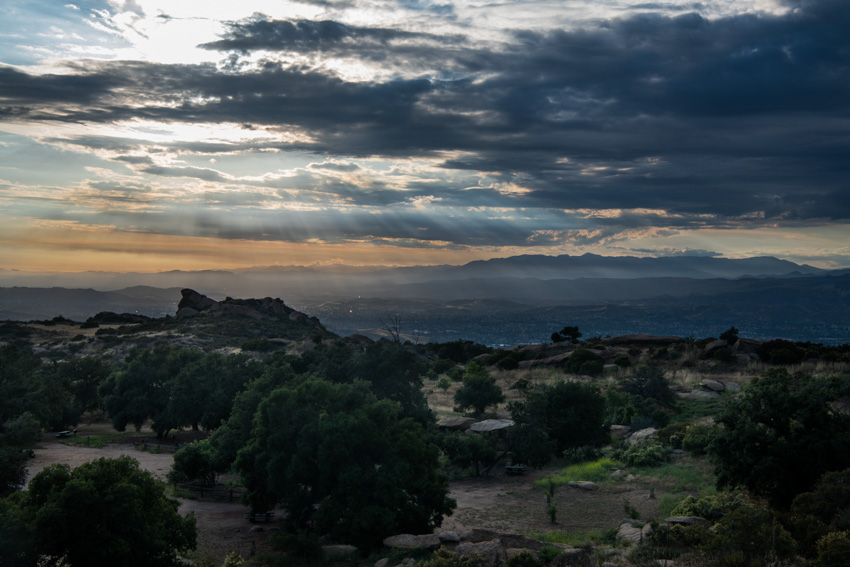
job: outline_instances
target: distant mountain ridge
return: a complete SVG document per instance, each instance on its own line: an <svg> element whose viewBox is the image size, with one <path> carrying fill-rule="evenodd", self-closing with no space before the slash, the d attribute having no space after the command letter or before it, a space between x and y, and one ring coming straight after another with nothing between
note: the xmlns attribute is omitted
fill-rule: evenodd
<svg viewBox="0 0 850 567"><path fill-rule="evenodd" d="M383 292L392 286L480 278L531 278L542 280L593 278L614 279L679 278L699 279L757 277L801 277L831 274L827 270L770 257L738 259L682 256L656 258L614 257L586 254L579 256L524 255L476 261L457 266L447 265L399 267L331 265L323 266L267 266L231 270L173 271L154 273L129 273L95 272L42 274L0 270L0 286L90 288L102 291L122 291L137 286L161 288L194 288L222 296L247 297L279 296L289 299L368 295Z"/></svg>

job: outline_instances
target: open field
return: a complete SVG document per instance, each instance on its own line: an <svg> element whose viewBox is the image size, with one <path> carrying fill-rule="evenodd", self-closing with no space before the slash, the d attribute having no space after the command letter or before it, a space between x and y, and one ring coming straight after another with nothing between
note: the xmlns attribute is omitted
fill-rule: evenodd
<svg viewBox="0 0 850 567"><path fill-rule="evenodd" d="M637 477L631 481L603 480L595 493L564 486L557 489L556 498L558 509L557 524L551 524L546 514L545 496L534 482L559 473L561 467L553 465L541 471L530 471L522 476L508 476L498 467L490 477L454 480L451 484L451 496L458 503L454 514L444 520L441 530L461 532L477 528L547 537L553 541L589 541L616 527L624 516L623 503L627 501L638 510L644 520L659 516L663 504L699 490L697 486L680 487L671 471L635 471ZM155 437L148 432L118 434L107 422L79 426L76 438L58 439L47 433L29 464L29 478L52 463L64 463L73 467L101 457L113 458L122 455L128 455L138 460L141 466L164 481L174 458L166 442L157 449ZM258 554L269 548L269 539L276 530L275 524L250 524L245 519L246 507L237 500L232 502L222 497L179 498L181 513L195 513L200 546L191 559L208 559L219 565L228 553L235 551L248 558L253 548ZM705 463L686 458L682 463L670 467L679 470L706 469ZM108 443L99 448L85 446L86 439L109 439ZM651 485L655 492L656 499L647 499ZM192 432L179 432L178 441ZM147 451L141 448L146 439L148 443Z"/></svg>

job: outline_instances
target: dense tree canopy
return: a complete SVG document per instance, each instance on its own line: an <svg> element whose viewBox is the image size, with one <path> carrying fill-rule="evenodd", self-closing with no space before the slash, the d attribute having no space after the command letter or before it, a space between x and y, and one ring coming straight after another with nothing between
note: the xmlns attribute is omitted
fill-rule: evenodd
<svg viewBox="0 0 850 567"><path fill-rule="evenodd" d="M842 385L841 379L818 379L805 375L791 375L784 370L773 370L749 386L743 397L730 402L716 420L722 426L707 450L715 464L719 486L743 486L755 494L769 499L774 506L787 508L797 494L811 490L820 476L827 471L840 470L850 466L850 415L832 410L829 403L839 396Z"/></svg>
<svg viewBox="0 0 850 567"><path fill-rule="evenodd" d="M448 498L448 481L438 468L438 448L424 440L422 426L410 418L402 418L399 404L371 394L368 383L338 384L312 379L275 390L259 404L250 441L238 454L236 465L248 490L250 504L256 510L264 510L279 505L288 512L288 524L294 528L305 528L308 518L316 531L330 534L337 539L369 546L394 533L424 533L440 525L443 515L450 514L455 502Z"/></svg>
<svg viewBox="0 0 850 567"><path fill-rule="evenodd" d="M60 564L72 567L109 567L120 565L127 567L172 566L182 565L176 554L194 549L196 543L195 520L193 516L181 517L178 513L178 502L166 496L164 485L129 457L123 456L116 459L100 459L82 465L72 470L66 465L52 465L33 477L26 492L14 494L1 503L0 537L11 539L3 543L0 552L11 565L32 565L38 556L40 564Z"/></svg>
<svg viewBox="0 0 850 567"><path fill-rule="evenodd" d="M8 421L28 412L34 416L42 426L57 429L63 429L78 422L82 409L75 400L70 387L68 377L56 371L52 366L43 364L40 358L29 350L12 345L0 346L0 426Z"/></svg>
<svg viewBox="0 0 850 567"><path fill-rule="evenodd" d="M209 430L219 426L229 415L234 396L243 389L246 383L261 372L261 366L242 355L225 356L215 353L205 354L198 350L160 345L152 349L136 347L130 350L122 368L111 375L100 387L104 404L116 429L123 431L130 423L138 429L149 419L153 421L152 428L160 438L177 427L189 426L197 430L201 425Z"/></svg>

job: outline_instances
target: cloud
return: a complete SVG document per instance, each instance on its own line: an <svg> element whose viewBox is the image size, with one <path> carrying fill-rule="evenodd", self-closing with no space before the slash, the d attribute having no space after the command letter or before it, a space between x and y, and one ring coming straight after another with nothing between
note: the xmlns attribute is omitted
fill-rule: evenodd
<svg viewBox="0 0 850 567"><path fill-rule="evenodd" d="M681 256L694 257L722 257L722 253L700 249L681 248L680 249L664 247L655 249L631 248L627 251L631 253L645 254L655 257L677 257Z"/></svg>
<svg viewBox="0 0 850 567"><path fill-rule="evenodd" d="M245 57L238 65L212 64L181 65L131 61L80 61L55 72L38 74L0 66L0 120L8 124L35 123L86 125L91 135L43 137L45 143L91 149L162 182L186 178L243 188L254 213L231 217L199 207L193 228L223 237L360 239L367 238L476 245L533 246L610 241L635 232L850 220L850 162L846 159L850 114L850 5L843 1L788 1L785 14L761 13L710 18L680 9L659 11L647 3L623 18L596 21L573 29L518 30L485 39L411 29L358 25L330 20L252 18L229 23L222 37L201 47ZM164 140L136 132L137 138L102 134L108 128L142 121L172 125L245 124L245 135L233 140ZM310 155L302 164L252 174L232 173L220 162L214 169L181 163L188 155L237 155L242 152ZM351 78L329 63L332 58L373 69L375 61L387 65L371 76ZM403 175L365 166L367 160L423 164ZM282 206L323 209L297 212L265 211L261 195ZM440 4L413 2L406 7L424 11L443 10ZM210 203L233 203L226 191L212 191ZM623 210L615 216L581 216L583 210ZM149 159L157 151L168 159Z"/></svg>
<svg viewBox="0 0 850 567"><path fill-rule="evenodd" d="M432 40L442 42L456 42L458 37L450 38L429 34L386 28L353 26L330 20L315 21L311 20L271 20L262 14L258 14L244 21L230 23L228 31L221 40L206 43L198 46L205 49L221 51L238 51L247 52L259 50L282 51L303 51L308 52L327 49L337 49L343 44L351 43L356 45L373 44L386 48L390 42L398 40Z"/></svg>

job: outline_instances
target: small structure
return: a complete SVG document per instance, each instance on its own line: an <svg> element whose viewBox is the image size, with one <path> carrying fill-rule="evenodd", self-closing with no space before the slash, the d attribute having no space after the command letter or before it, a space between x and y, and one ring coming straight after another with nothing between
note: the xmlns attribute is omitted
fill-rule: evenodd
<svg viewBox="0 0 850 567"><path fill-rule="evenodd" d="M505 466L505 470L506 474L512 476L516 476L523 475L527 469L526 465L521 465L511 464Z"/></svg>
<svg viewBox="0 0 850 567"><path fill-rule="evenodd" d="M505 429L514 425L514 421L507 419L488 419L470 425L469 430L471 431L480 433L494 431Z"/></svg>
<svg viewBox="0 0 850 567"><path fill-rule="evenodd" d="M246 518L249 522L253 523L258 522L269 522L275 520L275 511L257 512L250 511L246 513Z"/></svg>

